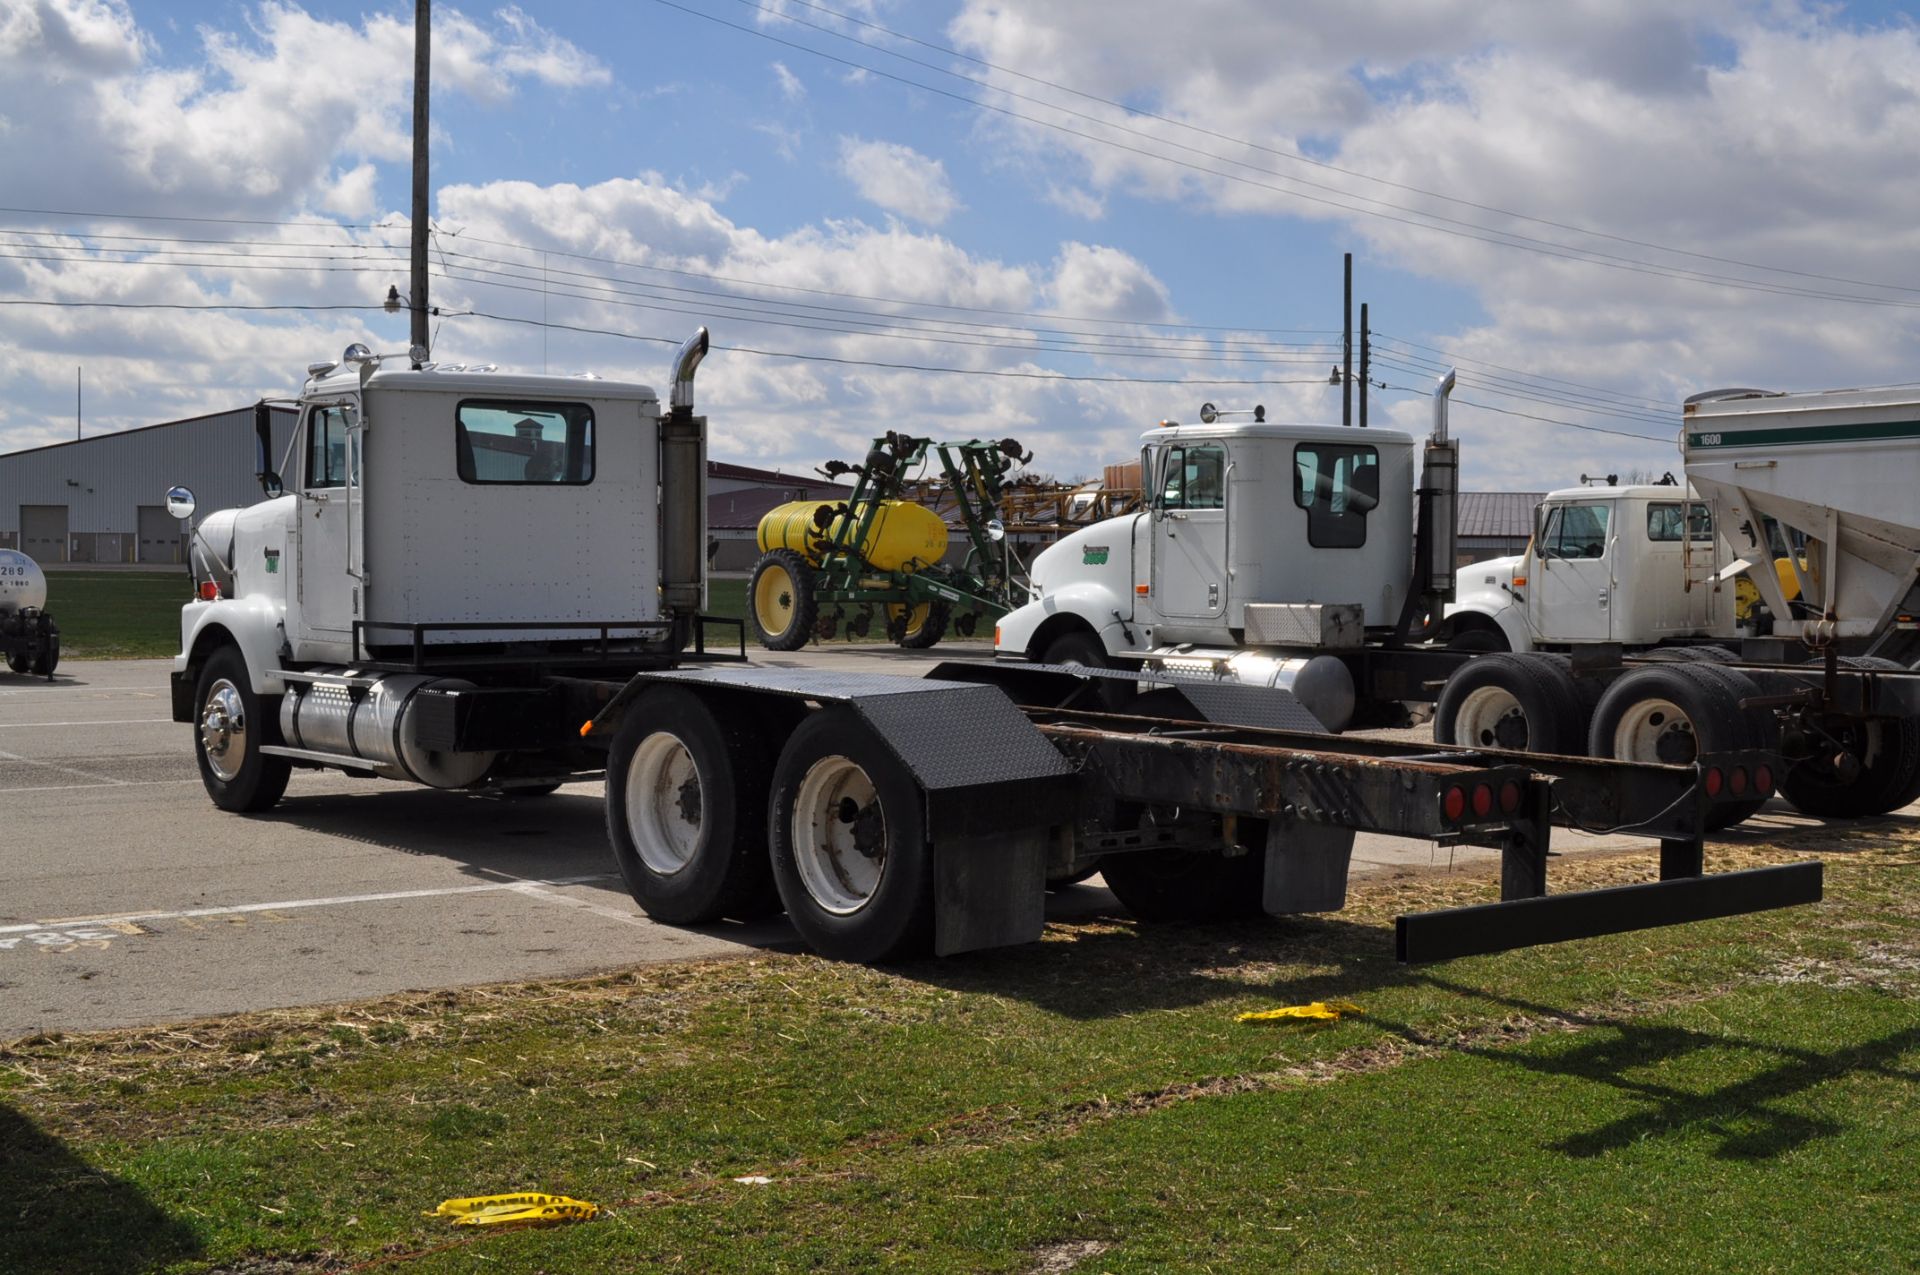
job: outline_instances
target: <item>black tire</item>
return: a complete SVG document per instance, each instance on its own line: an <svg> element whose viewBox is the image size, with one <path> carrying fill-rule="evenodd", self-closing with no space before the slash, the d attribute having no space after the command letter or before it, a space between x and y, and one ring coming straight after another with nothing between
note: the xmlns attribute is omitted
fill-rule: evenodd
<svg viewBox="0 0 1920 1275"><path fill-rule="evenodd" d="M951 617L951 606L943 599L934 599L922 604L926 609L926 613L918 625L907 628L897 640L897 644L904 649L927 649L936 645L947 633ZM908 610L909 622L920 607L914 607Z"/></svg>
<svg viewBox="0 0 1920 1275"><path fill-rule="evenodd" d="M775 764L768 834L774 878L792 924L814 951L831 959L868 963L909 959L929 953L933 937L933 856L924 825L920 791L904 766L851 708L828 706L813 713L796 728Z"/></svg>
<svg viewBox="0 0 1920 1275"><path fill-rule="evenodd" d="M1700 754L1745 749L1767 749L1775 746L1771 714L1741 708L1741 699L1758 693L1751 680L1739 672L1705 661L1660 661L1618 677L1601 698L1590 726L1589 749L1593 757L1690 765ZM1717 831L1746 820L1764 804L1764 795L1744 801L1711 806L1704 830Z"/></svg>
<svg viewBox="0 0 1920 1275"><path fill-rule="evenodd" d="M9 653L6 658L8 666L15 674L26 675L31 672L33 661L32 657L22 653Z"/></svg>
<svg viewBox="0 0 1920 1275"><path fill-rule="evenodd" d="M283 796L291 776L291 761L261 753L260 746L279 743L277 700L265 700L250 689L246 662L237 646L223 646L214 652L203 667L196 683L195 756L202 782L215 806L230 812L249 813L268 810Z"/></svg>
<svg viewBox="0 0 1920 1275"><path fill-rule="evenodd" d="M1780 782L1781 794L1801 812L1815 816L1849 818L1882 814L1902 808L1920 796L1920 721L1910 717L1896 721L1859 722L1843 729L1842 736L1858 754L1868 755L1851 783L1843 781L1828 758L1811 758L1790 766ZM1904 671L1900 664L1882 657L1845 657L1839 662L1846 667L1878 671Z"/></svg>
<svg viewBox="0 0 1920 1275"><path fill-rule="evenodd" d="M1566 667L1549 657L1494 653L1476 657L1457 668L1443 687L1434 712L1435 742L1482 748L1578 756L1586 754L1582 728L1586 717L1574 682Z"/></svg>
<svg viewBox="0 0 1920 1275"><path fill-rule="evenodd" d="M58 635L49 638L47 646L32 663L31 671L34 676L51 677L58 665L60 657L60 641Z"/></svg>
<svg viewBox="0 0 1920 1275"><path fill-rule="evenodd" d="M725 918L750 921L779 911L768 862L763 816L768 794L770 763L762 735L748 722L681 687L664 686L645 691L630 707L614 737L607 766L605 810L609 844L630 894L649 917L672 924L701 924Z"/></svg>
<svg viewBox="0 0 1920 1275"><path fill-rule="evenodd" d="M1454 633L1445 645L1449 651L1476 653L1502 653L1511 651L1510 644L1501 629L1476 626Z"/></svg>
<svg viewBox="0 0 1920 1275"><path fill-rule="evenodd" d="M1152 923L1218 920L1261 916L1265 854L1254 852L1232 857L1191 851L1138 851L1109 855L1099 869L1110 891L1138 920Z"/></svg>
<svg viewBox="0 0 1920 1275"><path fill-rule="evenodd" d="M1045 884L1048 889L1055 889L1082 883L1101 872L1104 860L1097 858L1083 866L1057 874L1051 874L1046 877Z"/></svg>
<svg viewBox="0 0 1920 1275"><path fill-rule="evenodd" d="M1043 651L1040 662L1047 664L1073 666L1095 669L1112 669L1117 667L1096 635L1084 629L1077 629L1059 635L1050 640ZM1094 684L1087 693L1092 700L1095 711L1118 712L1128 708L1137 695L1137 684L1109 679L1093 679ZM1088 707L1084 700L1078 707Z"/></svg>
<svg viewBox="0 0 1920 1275"><path fill-rule="evenodd" d="M542 798L553 795L563 785L558 781L533 785L523 785L504 788L499 791L498 796L505 800L528 800Z"/></svg>
<svg viewBox="0 0 1920 1275"><path fill-rule="evenodd" d="M770 650L797 651L810 642L819 618L813 568L803 556L790 550L776 549L763 554L754 568L747 592L746 617L757 641Z"/></svg>

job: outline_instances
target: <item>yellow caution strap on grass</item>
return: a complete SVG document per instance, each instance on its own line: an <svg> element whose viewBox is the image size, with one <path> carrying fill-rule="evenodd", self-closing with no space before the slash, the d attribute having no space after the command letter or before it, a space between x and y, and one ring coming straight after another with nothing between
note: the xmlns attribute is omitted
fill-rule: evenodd
<svg viewBox="0 0 1920 1275"><path fill-rule="evenodd" d="M1364 1014L1364 1010L1352 1002L1341 1000L1331 1000L1254 1012L1243 1013L1237 1016L1236 1022L1254 1022L1284 1020L1305 1020L1338 1021L1343 1013Z"/></svg>
<svg viewBox="0 0 1920 1275"><path fill-rule="evenodd" d="M580 1221L594 1218L600 1211L595 1204L564 1196L533 1192L448 1199L424 1216L446 1216L455 1224L470 1226L538 1222Z"/></svg>

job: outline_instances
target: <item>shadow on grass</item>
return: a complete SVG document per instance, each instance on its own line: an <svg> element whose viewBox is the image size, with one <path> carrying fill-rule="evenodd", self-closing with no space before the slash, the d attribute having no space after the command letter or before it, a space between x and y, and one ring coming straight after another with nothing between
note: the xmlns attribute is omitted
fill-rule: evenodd
<svg viewBox="0 0 1920 1275"><path fill-rule="evenodd" d="M201 1255L201 1242L190 1228L170 1217L135 1187L96 1169L13 1108L0 1103L0 1222L0 1270L12 1275L83 1275L93 1271L115 1275L153 1270Z"/></svg>
<svg viewBox="0 0 1920 1275"><path fill-rule="evenodd" d="M1333 997L1354 997L1419 981L1421 974L1394 961L1392 929L1323 915L1182 924L1141 924L1116 905L1063 918L1050 906L1050 941L898 966L893 973L952 991L994 995L1076 1020L1092 1020L1148 1011L1187 1008L1256 995L1286 1003Z"/></svg>
<svg viewBox="0 0 1920 1275"><path fill-rule="evenodd" d="M1576 1158L1591 1158L1656 1137L1698 1127L1719 1138L1719 1158L1753 1161L1775 1158L1818 1138L1835 1136L1846 1128L1840 1121L1783 1109L1778 1103L1841 1076L1862 1073L1920 1083L1920 1071L1896 1066L1901 1056L1920 1047L1920 1025L1867 1041L1823 1051L1663 1024L1644 1025L1619 1015L1571 1013L1561 1008L1492 993L1426 974L1418 980L1437 989L1606 1032L1566 1049L1543 1053L1466 1041L1434 1040L1409 1025L1372 1020L1401 1038L1533 1072L1596 1083L1645 1100L1643 1109L1551 1144L1553 1149ZM1633 1074L1707 1050L1768 1056L1777 1061L1758 1072L1699 1092L1641 1078Z"/></svg>

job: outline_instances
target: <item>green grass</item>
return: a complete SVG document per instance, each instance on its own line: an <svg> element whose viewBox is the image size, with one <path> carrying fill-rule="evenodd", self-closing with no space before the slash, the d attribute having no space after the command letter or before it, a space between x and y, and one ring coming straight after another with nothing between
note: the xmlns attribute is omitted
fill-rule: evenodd
<svg viewBox="0 0 1920 1275"><path fill-rule="evenodd" d="M56 570L48 572L48 610L61 629L61 660L170 657L179 651L181 607L191 599L191 586L184 567L164 573Z"/></svg>
<svg viewBox="0 0 1920 1275"><path fill-rule="evenodd" d="M1041 945L878 971L783 955L630 971L592 980L447 993L134 1032L15 1043L0 1060L0 1268L12 1272L339 1269L370 1261L409 1272L876 1270L1086 1270L1887 1270L1911 1267L1920 1231L1920 837L1879 826L1844 835L1821 906L1407 970L1391 962L1391 914L1484 896L1486 886L1454 877L1363 883L1342 917L1216 927L1139 927L1117 916L1051 927ZM605 1205L603 1218L565 1228L472 1235L419 1215L446 1197L518 1189L560 1191ZM1326 1027L1236 1024L1236 1012L1332 996L1356 999L1367 1013ZM1558 866L1562 888L1627 879L1640 860L1575 860ZM1789 851L1721 851L1717 868L1790 858Z"/></svg>

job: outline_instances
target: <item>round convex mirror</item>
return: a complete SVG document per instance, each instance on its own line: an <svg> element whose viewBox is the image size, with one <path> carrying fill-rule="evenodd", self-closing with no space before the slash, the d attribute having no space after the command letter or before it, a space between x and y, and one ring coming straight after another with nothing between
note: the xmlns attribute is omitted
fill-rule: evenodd
<svg viewBox="0 0 1920 1275"><path fill-rule="evenodd" d="M184 520L192 517L195 511L196 505L194 494L190 489L183 486L174 486L166 493L166 507L170 517Z"/></svg>

